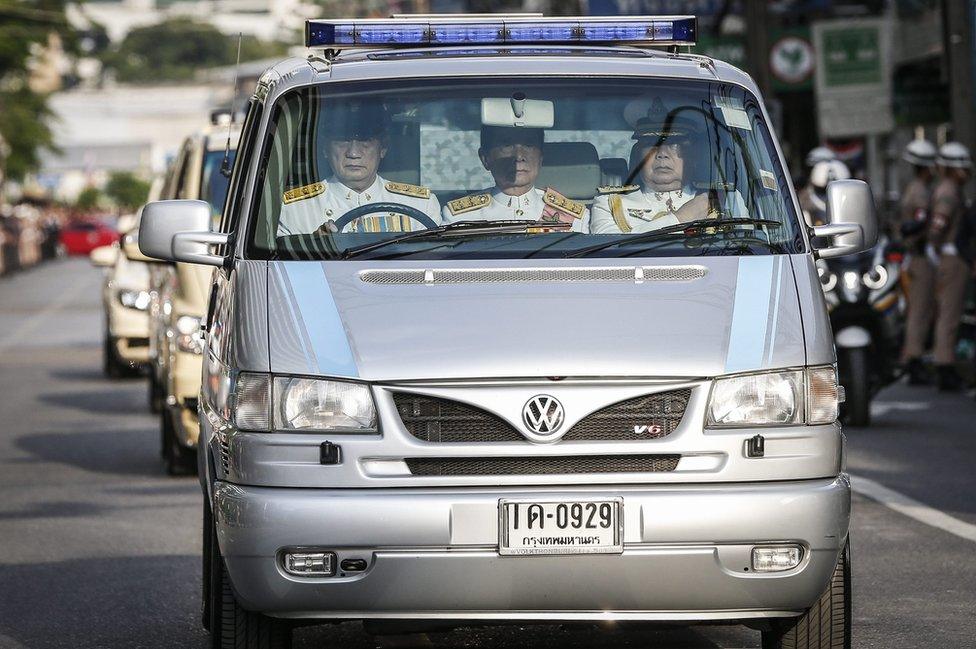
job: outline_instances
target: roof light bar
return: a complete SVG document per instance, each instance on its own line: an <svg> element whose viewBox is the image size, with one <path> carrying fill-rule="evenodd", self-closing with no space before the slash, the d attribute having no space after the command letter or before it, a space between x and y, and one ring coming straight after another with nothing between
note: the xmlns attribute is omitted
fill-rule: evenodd
<svg viewBox="0 0 976 649"><path fill-rule="evenodd" d="M338 20L307 20L306 25L306 46L334 49L357 48L395 48L399 47L514 44L525 45L606 45L621 44L650 46L695 45L698 20L693 16L592 17L576 18L556 18L496 16L456 16L450 17L433 16L387 19Z"/></svg>

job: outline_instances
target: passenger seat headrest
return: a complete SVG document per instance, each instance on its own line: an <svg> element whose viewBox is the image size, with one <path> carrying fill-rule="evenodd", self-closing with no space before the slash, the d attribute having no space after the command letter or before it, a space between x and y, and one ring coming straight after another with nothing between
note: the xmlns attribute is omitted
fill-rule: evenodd
<svg viewBox="0 0 976 649"><path fill-rule="evenodd" d="M535 186L539 188L552 187L570 199L589 201L593 199L601 182L601 173L598 153L593 143L583 142L546 142L543 149L543 164Z"/></svg>

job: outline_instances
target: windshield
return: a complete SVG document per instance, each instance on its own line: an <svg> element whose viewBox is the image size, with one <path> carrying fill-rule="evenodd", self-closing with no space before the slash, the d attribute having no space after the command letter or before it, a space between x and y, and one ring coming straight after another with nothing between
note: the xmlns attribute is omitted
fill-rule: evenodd
<svg viewBox="0 0 976 649"><path fill-rule="evenodd" d="M263 154L265 170L249 231L249 256L268 259L327 259L360 258L450 259L672 256L793 253L804 249L787 182L755 98L734 84L654 79L509 78L329 84L304 88L285 94L274 108Z"/></svg>
<svg viewBox="0 0 976 649"><path fill-rule="evenodd" d="M218 224L225 202L229 185L229 178L220 172L221 166L225 155L223 150L214 150L206 152L203 164L200 198L210 204L214 223ZM232 167L236 151L232 148L229 152L229 162Z"/></svg>

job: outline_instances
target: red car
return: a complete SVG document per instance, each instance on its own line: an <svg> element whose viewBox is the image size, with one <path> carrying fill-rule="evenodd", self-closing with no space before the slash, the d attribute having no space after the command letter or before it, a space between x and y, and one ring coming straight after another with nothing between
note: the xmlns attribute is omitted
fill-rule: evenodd
<svg viewBox="0 0 976 649"><path fill-rule="evenodd" d="M101 246L109 245L119 240L120 234L114 229L103 223L96 221L76 221L65 226L60 235L60 242L67 254L72 255L87 255L94 249Z"/></svg>

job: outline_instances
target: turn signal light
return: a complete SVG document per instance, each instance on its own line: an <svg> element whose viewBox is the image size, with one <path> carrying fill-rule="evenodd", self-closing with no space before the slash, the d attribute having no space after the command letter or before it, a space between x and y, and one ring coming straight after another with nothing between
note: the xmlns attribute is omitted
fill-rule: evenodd
<svg viewBox="0 0 976 649"><path fill-rule="evenodd" d="M787 545L785 546L770 546L754 547L752 551L752 567L755 572L775 572L791 570L798 566L802 557L802 551L799 545Z"/></svg>

